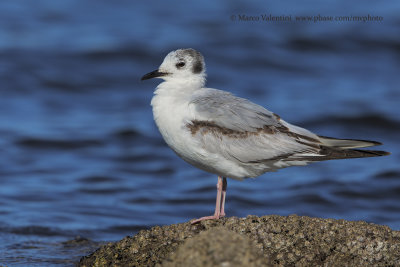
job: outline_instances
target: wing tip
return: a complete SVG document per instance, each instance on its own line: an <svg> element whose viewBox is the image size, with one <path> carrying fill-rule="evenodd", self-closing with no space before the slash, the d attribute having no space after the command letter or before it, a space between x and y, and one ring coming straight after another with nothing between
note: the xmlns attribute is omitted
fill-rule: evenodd
<svg viewBox="0 0 400 267"><path fill-rule="evenodd" d="M376 141L369 140L355 139L351 139L343 138L345 139L329 137L320 135L317 136L322 139L322 142L324 142L324 138L329 147L330 146L346 149L357 148L367 147L378 146L383 145L383 143ZM355 142L352 145L351 142ZM346 144L346 142L348 143L350 144ZM343 147L340 146L342 145Z"/></svg>
<svg viewBox="0 0 400 267"><path fill-rule="evenodd" d="M382 143L377 141L365 140L360 140L360 141L372 143L374 147L375 146L379 146L384 144Z"/></svg>
<svg viewBox="0 0 400 267"><path fill-rule="evenodd" d="M352 149L346 149L342 151L344 151L350 154L348 158L356 158L371 157L382 156L386 156L391 155L391 153L386 151L374 150L353 149Z"/></svg>
<svg viewBox="0 0 400 267"><path fill-rule="evenodd" d="M391 155L391 153L386 151L382 151L368 150L360 150L358 151L367 152L373 154L373 156L386 156Z"/></svg>

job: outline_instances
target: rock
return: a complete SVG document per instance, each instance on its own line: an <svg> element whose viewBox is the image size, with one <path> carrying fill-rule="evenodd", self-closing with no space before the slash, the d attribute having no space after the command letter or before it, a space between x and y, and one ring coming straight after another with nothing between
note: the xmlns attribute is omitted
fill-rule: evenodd
<svg viewBox="0 0 400 267"><path fill-rule="evenodd" d="M270 261L266 258L264 258L261 247L257 247L257 244L248 237L227 229L221 226L219 226L206 231L204 231L192 238L187 239L177 250L176 252L172 252L167 259L163 261L161 266L169 267L182 266L261 266Z"/></svg>
<svg viewBox="0 0 400 267"><path fill-rule="evenodd" d="M207 221L194 225L185 223L160 227L156 226L148 230L143 230L133 237L127 237L118 242L105 245L90 255L82 258L78 266L199 266L370 266L400 266L400 231L392 231L389 227L372 224L360 221L355 222L342 220L323 219L292 215L287 217L273 215L264 217L250 216L243 218L230 217L214 221Z"/></svg>

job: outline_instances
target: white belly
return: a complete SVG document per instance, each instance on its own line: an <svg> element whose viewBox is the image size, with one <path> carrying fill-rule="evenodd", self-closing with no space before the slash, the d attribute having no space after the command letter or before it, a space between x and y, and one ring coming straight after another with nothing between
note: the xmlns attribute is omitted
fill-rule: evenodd
<svg viewBox="0 0 400 267"><path fill-rule="evenodd" d="M152 100L153 112L154 118L157 126L166 143L183 159L187 162L205 171L226 177L237 179L242 179L245 177L249 177L249 173L241 166L234 162L226 159L221 155L205 151L200 141L194 136L190 132L186 125L191 122L195 118L192 111L190 109L187 102L181 102L177 99L169 96L165 96L155 95Z"/></svg>

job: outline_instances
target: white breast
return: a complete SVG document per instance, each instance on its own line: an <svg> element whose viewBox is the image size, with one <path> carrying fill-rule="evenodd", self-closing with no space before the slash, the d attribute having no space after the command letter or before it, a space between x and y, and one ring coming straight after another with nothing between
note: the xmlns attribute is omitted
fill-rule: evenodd
<svg viewBox="0 0 400 267"><path fill-rule="evenodd" d="M237 164L225 158L219 154L214 154L204 149L199 139L192 135L186 125L195 119L195 113L189 106L189 100L182 95L173 94L172 96L161 91L154 96L151 102L153 110L154 119L158 128L166 143L183 159L187 162L205 171L226 177L241 179L248 175L247 171Z"/></svg>
<svg viewBox="0 0 400 267"><path fill-rule="evenodd" d="M187 109L183 103L179 101L174 97L159 95L155 95L152 100L153 112L154 119L158 127L161 134L168 145L175 150L181 150L182 143L180 140L188 134L183 130L184 123L187 119L185 113L187 114Z"/></svg>

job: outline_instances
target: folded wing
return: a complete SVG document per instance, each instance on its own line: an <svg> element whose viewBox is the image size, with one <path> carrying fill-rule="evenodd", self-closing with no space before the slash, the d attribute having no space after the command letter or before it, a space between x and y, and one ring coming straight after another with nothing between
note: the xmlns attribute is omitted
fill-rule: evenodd
<svg viewBox="0 0 400 267"><path fill-rule="evenodd" d="M193 136L196 136L200 145L210 153L218 153L230 159L235 159L241 163L247 164L277 161L286 162L296 162L296 165L303 165L309 162L336 159L366 157L388 155L388 152L380 151L359 150L354 148L359 148L380 145L380 142L360 140L341 139L319 136L303 128L287 123L277 115L268 110L245 99L234 96L227 92L207 88L198 95L194 94L190 105L194 109L195 119L188 122L187 127L191 132ZM284 163L281 167L287 167Z"/></svg>

